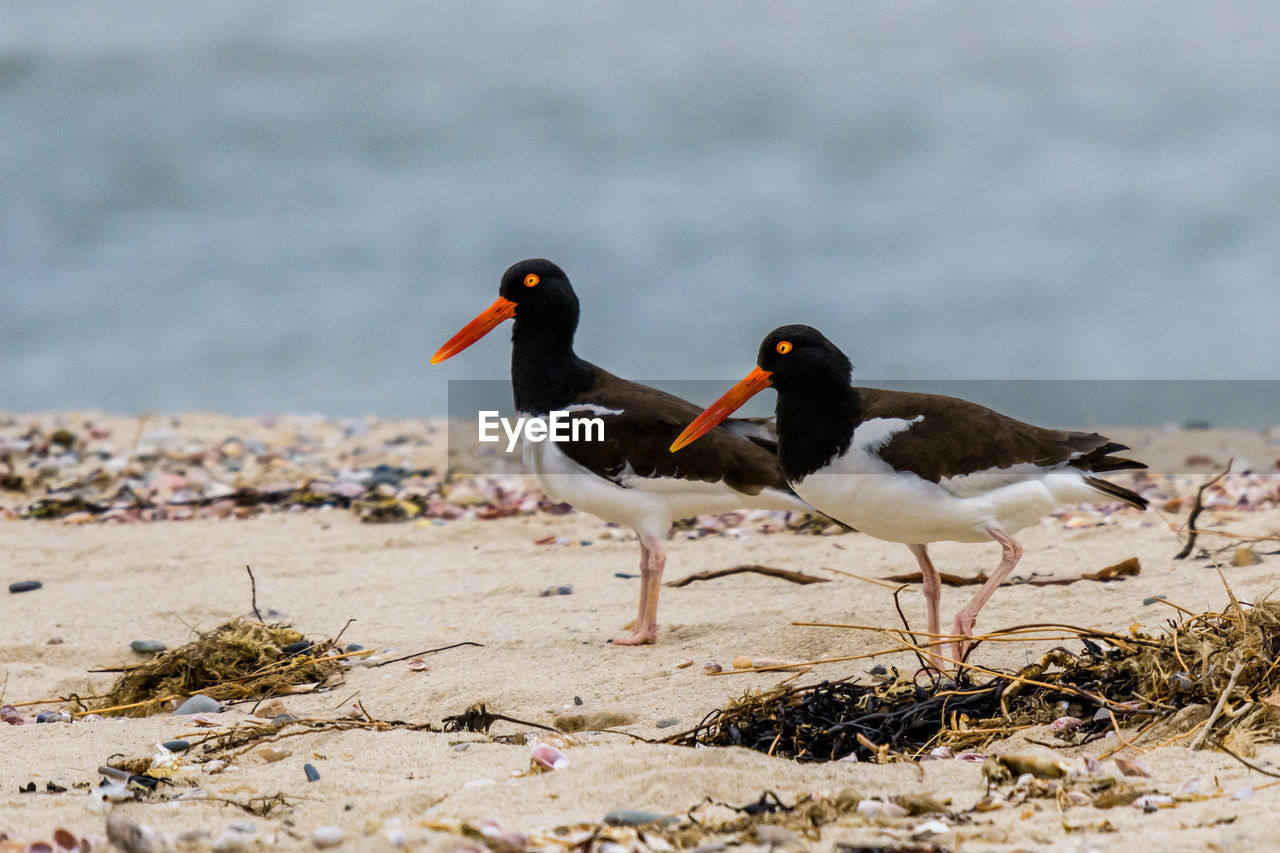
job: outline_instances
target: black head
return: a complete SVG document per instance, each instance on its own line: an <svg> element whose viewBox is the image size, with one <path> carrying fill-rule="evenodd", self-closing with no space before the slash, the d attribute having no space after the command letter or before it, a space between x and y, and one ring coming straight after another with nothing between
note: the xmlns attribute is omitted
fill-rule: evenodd
<svg viewBox="0 0 1280 853"><path fill-rule="evenodd" d="M770 384L782 394L792 388L835 383L848 386L851 380L852 364L842 351L819 331L810 326L797 324L778 327L765 337L758 352L757 365L770 374Z"/></svg>
<svg viewBox="0 0 1280 853"><path fill-rule="evenodd" d="M499 295L515 304L515 320L553 319L561 322L571 319L572 325L576 326L579 309L578 299L564 271L551 261L543 259L526 259L513 264L502 276Z"/></svg>
<svg viewBox="0 0 1280 853"><path fill-rule="evenodd" d="M503 275L497 300L445 343L430 360L434 365L462 351L506 320L515 318L513 338L518 344L521 340L536 342L553 351L570 354L579 315L578 300L564 272L552 262L542 259L529 259L513 264Z"/></svg>

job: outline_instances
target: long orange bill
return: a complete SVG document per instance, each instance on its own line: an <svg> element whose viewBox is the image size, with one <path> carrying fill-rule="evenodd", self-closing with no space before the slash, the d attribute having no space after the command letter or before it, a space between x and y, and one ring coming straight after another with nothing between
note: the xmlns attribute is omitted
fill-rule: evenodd
<svg viewBox="0 0 1280 853"><path fill-rule="evenodd" d="M771 385L771 373L757 366L751 372L696 418L680 435L670 447L670 452L675 452L686 446L714 428L744 404L753 396Z"/></svg>
<svg viewBox="0 0 1280 853"><path fill-rule="evenodd" d="M467 348L504 321L515 316L516 303L500 296L495 302L447 341L430 359L430 364L438 364Z"/></svg>

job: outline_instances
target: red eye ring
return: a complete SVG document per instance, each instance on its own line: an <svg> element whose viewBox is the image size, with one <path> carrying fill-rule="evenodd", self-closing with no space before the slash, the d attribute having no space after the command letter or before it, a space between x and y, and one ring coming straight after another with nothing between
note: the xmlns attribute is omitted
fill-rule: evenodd
<svg viewBox="0 0 1280 853"><path fill-rule="evenodd" d="M793 346L789 341L780 341L776 346L776 351L780 354L784 355L788 353L792 350Z"/></svg>
<svg viewBox="0 0 1280 853"><path fill-rule="evenodd" d="M523 282L526 287L533 287L540 283L540 277L536 274L531 273L526 275Z"/></svg>

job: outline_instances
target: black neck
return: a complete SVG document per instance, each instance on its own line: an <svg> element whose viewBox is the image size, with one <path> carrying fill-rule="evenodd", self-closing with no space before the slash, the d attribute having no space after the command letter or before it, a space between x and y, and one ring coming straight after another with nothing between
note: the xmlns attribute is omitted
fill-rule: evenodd
<svg viewBox="0 0 1280 853"><path fill-rule="evenodd" d="M838 377L831 381L811 382L799 387L779 388L776 407L779 451L779 461L788 480L793 483L815 472L848 449L854 429L861 418L859 397L856 390L849 385L847 377Z"/></svg>
<svg viewBox="0 0 1280 853"><path fill-rule="evenodd" d="M517 412L541 415L568 406L590 381L594 366L576 356L572 347L577 316L569 323L550 324L520 319L517 315L512 335L511 377Z"/></svg>

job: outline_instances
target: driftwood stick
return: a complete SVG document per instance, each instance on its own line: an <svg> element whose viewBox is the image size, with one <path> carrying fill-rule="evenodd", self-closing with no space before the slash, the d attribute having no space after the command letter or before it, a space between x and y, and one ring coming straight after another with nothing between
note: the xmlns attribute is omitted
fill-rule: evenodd
<svg viewBox="0 0 1280 853"><path fill-rule="evenodd" d="M736 574L750 572L783 579L802 585L817 583L829 582L829 579L809 575L799 572L755 564L746 564L724 569L711 570L695 573L676 581L669 582L665 585L669 587L682 587L696 581L708 580Z"/></svg>
<svg viewBox="0 0 1280 853"><path fill-rule="evenodd" d="M1197 520L1204 510L1203 499L1205 491L1218 482L1229 473L1234 461L1234 456L1227 464L1224 470L1200 486L1197 491L1193 506L1187 521L1188 539L1181 551L1173 558L1180 561L1191 554L1194 549L1199 532L1196 527Z"/></svg>
<svg viewBox="0 0 1280 853"><path fill-rule="evenodd" d="M1222 712L1229 696L1236 684L1239 676L1245 666L1244 661L1240 661L1233 670L1227 685L1220 696L1212 712L1205 725L1191 745L1191 750L1197 750L1202 747L1213 726Z"/></svg>

